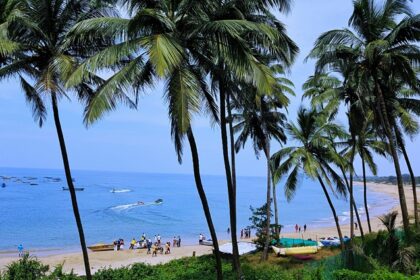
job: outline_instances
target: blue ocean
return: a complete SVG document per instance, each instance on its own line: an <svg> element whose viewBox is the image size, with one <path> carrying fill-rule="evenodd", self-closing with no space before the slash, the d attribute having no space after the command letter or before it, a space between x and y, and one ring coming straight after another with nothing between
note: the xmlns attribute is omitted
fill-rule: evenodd
<svg viewBox="0 0 420 280"><path fill-rule="evenodd" d="M209 236L203 212L192 175L156 174L83 171L75 170L73 174L75 185L85 190L77 192L77 196L87 243L108 242L121 238L128 240L134 237L139 238L144 232L148 237L160 234L164 240L171 240L174 235L180 235L185 245L195 243L200 232ZM0 185L5 184L5 188L0 188L0 250L14 250L18 244L23 244L26 250L50 249L73 250L78 248L79 240L72 210L69 191L63 190L66 185L63 170L0 168ZM307 224L308 228L334 225L330 210L319 185L315 182L302 178L297 194L292 202L287 202L283 194L282 184L277 185L280 222L284 227L283 231L292 231L295 224ZM237 201L238 229L249 226L250 206L259 207L264 203L266 183L265 177L237 177ZM228 239L227 230L229 223L226 183L224 176L203 176L203 181L211 208L214 223L221 239ZM369 193L369 205L372 215L382 214L390 210L397 202L389 196L379 193ZM348 203L343 199L333 198L341 223L348 223ZM355 198L363 214L362 187L355 187ZM155 203L160 198L163 203Z"/></svg>

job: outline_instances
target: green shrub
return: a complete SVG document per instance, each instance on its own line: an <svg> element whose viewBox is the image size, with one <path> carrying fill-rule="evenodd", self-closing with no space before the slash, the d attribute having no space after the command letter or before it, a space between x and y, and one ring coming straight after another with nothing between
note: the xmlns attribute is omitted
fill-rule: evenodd
<svg viewBox="0 0 420 280"><path fill-rule="evenodd" d="M344 270L338 270L333 273L334 277L334 279L339 280L420 280L420 275L412 276L406 276L402 274L394 272L391 272L387 270L378 270L373 273L369 274L359 272L350 270Z"/></svg>
<svg viewBox="0 0 420 280"><path fill-rule="evenodd" d="M17 261L13 262L9 265L8 265L2 278L2 279L7 280L36 280L40 279L45 276L47 271L48 271L50 266L44 265L35 258L25 254L22 258Z"/></svg>

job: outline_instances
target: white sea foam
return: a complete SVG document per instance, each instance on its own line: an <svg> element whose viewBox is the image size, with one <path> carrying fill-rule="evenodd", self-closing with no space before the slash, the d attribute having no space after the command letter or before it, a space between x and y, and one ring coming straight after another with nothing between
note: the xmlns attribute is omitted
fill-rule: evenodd
<svg viewBox="0 0 420 280"><path fill-rule="evenodd" d="M120 212L122 211L126 211L134 208L147 206L158 205L162 203L160 202L146 202L142 203L137 203L125 204L112 207L109 209Z"/></svg>

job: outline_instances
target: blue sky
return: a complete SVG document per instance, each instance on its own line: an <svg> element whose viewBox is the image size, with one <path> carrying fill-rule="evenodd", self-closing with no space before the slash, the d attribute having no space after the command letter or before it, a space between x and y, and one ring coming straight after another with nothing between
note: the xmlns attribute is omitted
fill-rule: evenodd
<svg viewBox="0 0 420 280"><path fill-rule="evenodd" d="M71 166L76 169L123 171L163 173L192 173L189 150L185 148L184 163L179 166L170 136L170 130L166 107L163 98L162 84L157 84L155 88L147 91L141 99L138 111L130 110L122 106L88 129L83 126L82 121L83 108L75 101L62 100L60 105L62 124L66 139ZM30 109L27 105L17 82L12 79L0 83L0 167L62 168L61 158L51 113L43 128L39 129L33 121ZM301 104L301 85L313 71L313 62L303 63L303 61L318 36L323 32L331 29L345 27L352 10L352 0L296 0L292 11L288 16L280 15L282 21L286 23L289 34L300 47L301 52L289 76L295 84L296 97L292 99L292 103L289 109L289 118L294 119L295 113ZM202 174L224 174L219 128L211 126L205 117L197 116L193 124L201 160ZM237 167L239 175L265 176L265 160L257 160L251 147L249 146L238 154ZM416 157L418 146L416 137L413 141L406 139L414 170L420 169L420 158ZM392 162L378 158L379 174L384 175L394 174ZM420 2L415 0L412 6L415 13L420 13ZM279 146L275 145L274 151Z"/></svg>

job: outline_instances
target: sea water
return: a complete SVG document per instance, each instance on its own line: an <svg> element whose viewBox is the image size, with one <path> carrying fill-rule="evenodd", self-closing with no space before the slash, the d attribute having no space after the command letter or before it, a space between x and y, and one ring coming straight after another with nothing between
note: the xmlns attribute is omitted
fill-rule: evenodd
<svg viewBox="0 0 420 280"><path fill-rule="evenodd" d="M108 243L119 238L125 239L138 238L144 233L153 240L154 235L160 234L165 241L180 235L184 244L196 243L200 232L209 237L207 226L192 175L156 174L83 171L73 172L75 186L85 190L76 192L87 244L102 242ZM78 249L79 240L69 192L62 189L67 187L63 170L0 168L0 176L6 176L6 180L0 177L0 186L4 181L6 188L0 188L0 250L14 250L18 244L23 244L26 249L32 250L54 248L67 250ZM308 228L334 226L332 215L321 188L317 182L301 177L296 195L291 202L286 202L282 182L277 186L280 224L284 225L283 231L292 231L296 223L302 226L307 223ZM202 176L203 181L215 226L220 239L228 239L229 216L226 181L224 176ZM262 177L237 177L237 211L238 229L248 226L251 214L250 207L260 207L264 202L266 195L266 179ZM371 216L385 213L397 204L396 200L382 193L368 192ZM335 198L331 193L341 223L349 223L348 202L344 199ZM363 219L363 188L355 187L355 197ZM159 199L163 199L163 203L154 203Z"/></svg>

